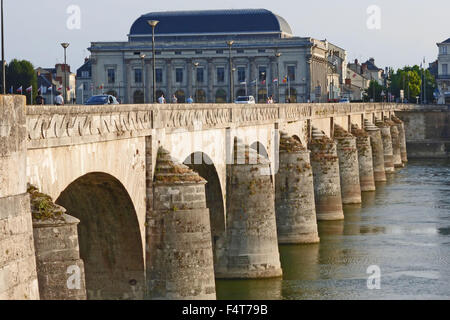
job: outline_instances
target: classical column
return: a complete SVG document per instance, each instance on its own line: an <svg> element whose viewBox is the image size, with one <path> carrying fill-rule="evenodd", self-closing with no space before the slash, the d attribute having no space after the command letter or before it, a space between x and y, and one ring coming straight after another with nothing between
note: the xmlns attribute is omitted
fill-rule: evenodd
<svg viewBox="0 0 450 320"><path fill-rule="evenodd" d="M131 91L132 75L132 71L131 64L130 60L126 60L126 100L128 104L130 104L134 103L133 98L132 89Z"/></svg>
<svg viewBox="0 0 450 320"><path fill-rule="evenodd" d="M312 169L310 162L310 151L303 147L301 142L282 133L280 139L280 143L279 160L280 166L275 178L275 203L278 237L279 244L302 243L315 243L319 242L315 205Z"/></svg>
<svg viewBox="0 0 450 320"><path fill-rule="evenodd" d="M392 142L393 154L393 159L394 167L396 168L400 168L404 167L401 157L400 142L399 131L396 123L389 118L385 116L385 123L389 125L390 126Z"/></svg>
<svg viewBox="0 0 450 320"><path fill-rule="evenodd" d="M215 102L214 85L214 70L213 59L208 57L207 62L207 83L208 89L206 93L207 102L211 103Z"/></svg>
<svg viewBox="0 0 450 320"><path fill-rule="evenodd" d="M343 211L339 167L339 160L337 154L337 150L336 143L325 135L323 132L314 127L312 128L312 138L308 148L311 150L311 164L313 171L316 209L317 220L340 220L344 219L344 215Z"/></svg>
<svg viewBox="0 0 450 320"><path fill-rule="evenodd" d="M408 162L407 155L406 141L405 132L404 122L400 119L394 115L391 116L393 122L394 121L397 125L397 127L399 131L400 147L401 157L403 163L405 164Z"/></svg>
<svg viewBox="0 0 450 320"><path fill-rule="evenodd" d="M234 143L234 155L232 163L227 165L227 229L225 243L225 252L216 269L216 278L265 278L282 276L282 272L278 247L277 230L275 212L274 190L272 186L271 176L267 174L270 170L270 163L268 159L262 157L253 149L236 139Z"/></svg>
<svg viewBox="0 0 450 320"><path fill-rule="evenodd" d="M153 210L147 220L149 233L147 239L149 248L147 252L150 256L147 260L148 297L152 299L195 300L216 299L212 245L209 212L206 206L205 186L206 181L186 166L173 161L169 153L161 147L158 152L153 189Z"/></svg>
<svg viewBox="0 0 450 320"><path fill-rule="evenodd" d="M343 204L350 204L361 203L361 190L359 172L358 152L356 145L356 138L351 134L338 125L334 125L334 138L337 143L337 152L339 160L340 181L341 185L342 199Z"/></svg>
<svg viewBox="0 0 450 320"><path fill-rule="evenodd" d="M166 75L167 80L167 84L166 101L167 103L171 103L172 99L172 94L173 96L174 92L172 92L173 75L172 70L172 63L171 59L166 59L166 71L167 77Z"/></svg>
<svg viewBox="0 0 450 320"><path fill-rule="evenodd" d="M375 182L383 182L387 181L386 177L384 157L384 151L383 142L381 134L381 130L370 122L369 120L365 119L364 122L364 127L370 138L372 154L374 177Z"/></svg>
<svg viewBox="0 0 450 320"><path fill-rule="evenodd" d="M152 60L147 60L145 63L145 71L142 71L145 73L145 77L142 79L145 79L146 83L145 82L146 94L146 103L152 104L153 102L153 97L152 76L153 72L152 71Z"/></svg>
<svg viewBox="0 0 450 320"><path fill-rule="evenodd" d="M372 149L370 141L370 137L366 131L359 128L357 124L352 124L352 133L356 138L356 144L358 152L359 171L361 191L363 192L370 191L375 191L376 189L374 176L373 161Z"/></svg>
<svg viewBox="0 0 450 320"><path fill-rule="evenodd" d="M380 128L382 137L384 154L385 172L388 173L393 173L395 172L393 160L393 155L392 138L391 134L390 125L379 119L377 119L376 122L376 126Z"/></svg>
<svg viewBox="0 0 450 320"><path fill-rule="evenodd" d="M192 59L187 59L186 63L187 71L187 84L186 101L191 95L194 99L195 97L195 95L193 89L193 68L194 68Z"/></svg>

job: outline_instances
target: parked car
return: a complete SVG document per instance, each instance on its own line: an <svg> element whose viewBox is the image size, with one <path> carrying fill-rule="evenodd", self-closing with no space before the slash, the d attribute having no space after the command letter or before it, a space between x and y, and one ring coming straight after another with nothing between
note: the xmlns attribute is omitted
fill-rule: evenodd
<svg viewBox="0 0 450 320"><path fill-rule="evenodd" d="M90 98L89 98L85 105L114 105L119 104L119 103L115 97L111 95L97 95Z"/></svg>
<svg viewBox="0 0 450 320"><path fill-rule="evenodd" d="M341 98L339 101L339 103L350 103L350 100L347 98Z"/></svg>
<svg viewBox="0 0 450 320"><path fill-rule="evenodd" d="M236 104L255 104L255 98L252 96L239 96L235 101Z"/></svg>

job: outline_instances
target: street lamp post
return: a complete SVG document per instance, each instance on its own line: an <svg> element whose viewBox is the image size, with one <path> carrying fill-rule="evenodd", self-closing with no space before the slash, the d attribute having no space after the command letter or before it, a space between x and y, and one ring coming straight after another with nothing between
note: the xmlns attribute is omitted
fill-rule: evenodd
<svg viewBox="0 0 450 320"><path fill-rule="evenodd" d="M64 78L63 82L64 84L64 101L67 102L67 66L66 51L69 45L69 43L61 43L61 45L64 49Z"/></svg>
<svg viewBox="0 0 450 320"><path fill-rule="evenodd" d="M230 77L229 83L230 87L230 103L233 103L234 97L234 95L232 85L233 77L233 73L232 69L233 69L232 63L232 59L231 52L232 46L234 42L233 40L230 40L226 42L229 47L229 67L230 73L229 77Z"/></svg>
<svg viewBox="0 0 450 320"><path fill-rule="evenodd" d="M3 0L1 0L1 31L2 51L2 85L3 91L2 91L5 96L6 92L6 68L5 64L6 64L5 60L4 41L4 15L3 4Z"/></svg>
<svg viewBox="0 0 450 320"><path fill-rule="evenodd" d="M155 28L159 22L158 20L152 20L148 21L148 23L152 28L152 56L153 62L152 67L153 75L152 79L153 85L153 92L152 103L156 103L157 98L156 97L156 59L155 54L156 56L155 49Z"/></svg>
<svg viewBox="0 0 450 320"><path fill-rule="evenodd" d="M275 55L277 59L277 80L278 78L277 85L277 100L279 104L281 102L280 99L279 82L281 81L280 77L279 68L279 59L282 54L278 52Z"/></svg>
<svg viewBox="0 0 450 320"><path fill-rule="evenodd" d="M142 53L140 55L142 67L142 71L141 73L142 79L143 97L143 103L145 104L146 93L145 86L145 59L146 55Z"/></svg>
<svg viewBox="0 0 450 320"><path fill-rule="evenodd" d="M194 62L193 65L195 68L194 67L195 73L194 71L195 84L194 91L195 89L194 96L195 102L198 103L198 99L197 95L198 91L198 86L197 88L198 84L197 73L197 69L199 65L199 63L198 62Z"/></svg>

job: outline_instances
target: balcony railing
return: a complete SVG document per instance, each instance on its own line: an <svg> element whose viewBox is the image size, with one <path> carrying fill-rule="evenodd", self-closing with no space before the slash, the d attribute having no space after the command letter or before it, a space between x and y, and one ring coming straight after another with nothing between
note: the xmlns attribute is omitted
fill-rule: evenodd
<svg viewBox="0 0 450 320"><path fill-rule="evenodd" d="M436 79L450 79L450 74L446 74L448 75L438 75Z"/></svg>

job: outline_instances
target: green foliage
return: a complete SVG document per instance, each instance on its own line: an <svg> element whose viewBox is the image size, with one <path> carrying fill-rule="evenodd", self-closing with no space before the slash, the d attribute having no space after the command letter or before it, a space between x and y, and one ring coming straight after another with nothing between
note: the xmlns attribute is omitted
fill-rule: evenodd
<svg viewBox="0 0 450 320"><path fill-rule="evenodd" d="M13 59L6 67L6 90L8 93L12 85L14 88L14 94L21 85L23 88L23 94L25 94L27 99L27 103L31 104L30 98L30 94L26 92L26 88L32 85L33 87L33 101L37 94L37 75L31 62L25 60L21 60Z"/></svg>
<svg viewBox="0 0 450 320"><path fill-rule="evenodd" d="M410 102L415 102L417 96L421 97L422 89L423 91L422 74L422 69L416 65L412 67L407 66L402 69L398 69L396 73L392 73L391 78L391 88L392 92L396 97L400 97L400 90L404 90L404 94L406 99ZM428 70L425 70L425 83L426 85L425 90L428 103L429 102L433 101L433 93L436 88L436 81L435 79Z"/></svg>
<svg viewBox="0 0 450 320"><path fill-rule="evenodd" d="M385 88L376 81L371 79L368 89L365 90L366 101L371 101L369 100L374 99L375 102L380 102L382 101L382 97L381 94L384 89L384 91L386 95L386 91Z"/></svg>

